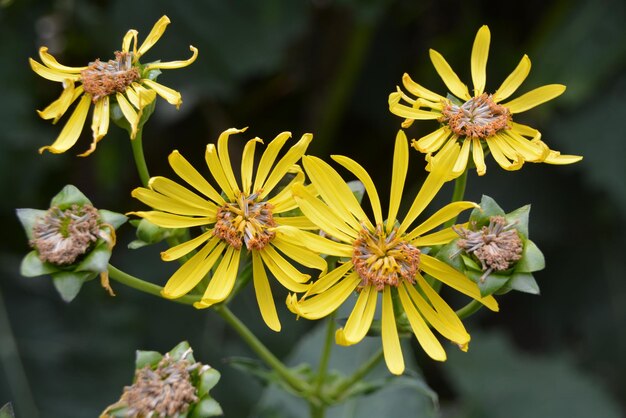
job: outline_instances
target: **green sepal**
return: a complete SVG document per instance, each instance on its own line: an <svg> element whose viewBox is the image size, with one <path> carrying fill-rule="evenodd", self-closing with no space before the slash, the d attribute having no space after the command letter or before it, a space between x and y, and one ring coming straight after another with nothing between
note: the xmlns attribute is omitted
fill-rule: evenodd
<svg viewBox="0 0 626 418"><path fill-rule="evenodd" d="M474 271L480 271L482 275L482 268L469 256L461 253L460 256L465 266L466 267Z"/></svg>
<svg viewBox="0 0 626 418"><path fill-rule="evenodd" d="M536 295L540 294L540 289L536 281L531 273L515 273L508 282L506 286L507 289L502 289L503 293L510 290L516 290L522 292Z"/></svg>
<svg viewBox="0 0 626 418"><path fill-rule="evenodd" d="M182 236L185 232L186 229L182 228L162 228L145 219L135 220L130 221L131 225L135 226L137 239L128 244L128 248L135 249L158 243L168 238L173 237Z"/></svg>
<svg viewBox="0 0 626 418"><path fill-rule="evenodd" d="M142 78L148 79L152 81L156 81L159 75L162 73L160 69L156 68L144 72L142 68ZM160 62L160 59L159 61L152 62L149 64L152 64Z"/></svg>
<svg viewBox="0 0 626 418"><path fill-rule="evenodd" d="M42 210L26 208L19 208L21 209L16 209L16 213L25 231L27 237L29 241L33 239L33 229L38 219L44 218L47 212L46 210Z"/></svg>
<svg viewBox="0 0 626 418"><path fill-rule="evenodd" d="M193 409L190 413L189 418L201 418L217 416L224 415L221 407L217 401L210 397L205 397L196 404Z"/></svg>
<svg viewBox="0 0 626 418"><path fill-rule="evenodd" d="M35 277L48 274L51 274L59 271L58 267L48 262L44 262L40 259L36 250L31 250L23 259L21 263L20 270L20 274L25 277Z"/></svg>
<svg viewBox="0 0 626 418"><path fill-rule="evenodd" d="M465 266L461 257L457 255L458 256L452 257L457 252L459 248L457 244L458 239L456 239L441 247L434 257L439 260L444 262L452 267L457 270L463 272Z"/></svg>
<svg viewBox="0 0 626 418"><path fill-rule="evenodd" d="M108 224L114 227L114 229L118 229L122 225L128 220L128 217L120 213L115 212L103 209L98 210L100 217L101 222Z"/></svg>
<svg viewBox="0 0 626 418"><path fill-rule="evenodd" d="M505 215L506 223L515 223L515 229L522 235L522 239L528 237L529 233L528 229L529 215L531 205L525 205Z"/></svg>
<svg viewBox="0 0 626 418"><path fill-rule="evenodd" d="M148 366L152 368L156 367L163 357L163 355L155 351L151 351L137 350L135 360L135 368L138 370Z"/></svg>
<svg viewBox="0 0 626 418"><path fill-rule="evenodd" d="M545 259L542 253L536 245L530 240L526 240L524 243L524 249L523 247L522 257L515 266L515 271L522 273L529 273L541 270L545 268Z"/></svg>
<svg viewBox="0 0 626 418"><path fill-rule="evenodd" d="M493 216L506 216L504 211L490 196L483 195L480 203L480 207L473 209L470 215L469 220L470 224L474 221L478 227L489 224L489 218Z"/></svg>
<svg viewBox="0 0 626 418"><path fill-rule="evenodd" d="M216 369L210 368L199 374L199 382L197 386L198 394L199 397L203 397L208 394L211 389L216 386L220 379L221 375Z"/></svg>
<svg viewBox="0 0 626 418"><path fill-rule="evenodd" d="M168 353L174 361L179 362L183 357L183 355L187 354L185 359L193 363L195 363L189 343L186 341L182 341L173 348Z"/></svg>
<svg viewBox="0 0 626 418"><path fill-rule="evenodd" d="M77 296L83 284L87 281L94 279L99 274L89 271L82 272L70 271L56 272L52 276L53 284L63 300L69 303Z"/></svg>
<svg viewBox="0 0 626 418"><path fill-rule="evenodd" d="M75 266L73 270L78 272L87 271L101 273L108 270L108 263L112 253L108 243L101 239L100 238L97 242L95 247L77 264Z"/></svg>
<svg viewBox="0 0 626 418"><path fill-rule="evenodd" d="M82 206L87 205L91 205L93 206L91 202L79 189L72 185L66 185L58 194L53 197L49 206L52 207L56 206L60 208L58 209L64 210L74 205Z"/></svg>
<svg viewBox="0 0 626 418"><path fill-rule="evenodd" d="M458 106L462 106L464 104L457 97L450 93L447 93L446 98L448 100L452 103Z"/></svg>
<svg viewBox="0 0 626 418"><path fill-rule="evenodd" d="M465 272L469 278L477 284L480 291L481 297L485 297L490 295L496 292L504 286L506 285L510 278L508 275L492 273L488 275L485 279L481 281L483 273L482 271L469 270Z"/></svg>

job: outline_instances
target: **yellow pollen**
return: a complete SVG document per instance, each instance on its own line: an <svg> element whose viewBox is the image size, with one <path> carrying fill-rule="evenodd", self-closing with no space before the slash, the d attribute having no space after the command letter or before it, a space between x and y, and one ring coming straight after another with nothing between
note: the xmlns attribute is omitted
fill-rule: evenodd
<svg viewBox="0 0 626 418"><path fill-rule="evenodd" d="M359 237L354 241L352 260L356 271L361 278L361 287L369 285L375 286L378 291L382 291L386 285L398 287L403 279L411 284L415 283L415 277L419 269L421 251L397 236L397 228L388 234L380 223L373 232L368 230L364 227L359 233Z"/></svg>
<svg viewBox="0 0 626 418"><path fill-rule="evenodd" d="M132 53L115 52L116 59L103 62L98 59L81 72L81 79L85 92L90 94L94 103L101 98L116 92L123 93L134 82L140 79L139 70L132 66Z"/></svg>
<svg viewBox="0 0 626 418"><path fill-rule="evenodd" d="M228 203L217 210L217 221L214 227L213 234L223 240L236 249L240 250L245 242L247 250L262 250L274 237L276 234L268 229L276 226L272 212L273 206L267 202L257 202L259 191L249 196L242 194L239 195L235 202Z"/></svg>
<svg viewBox="0 0 626 418"><path fill-rule="evenodd" d="M510 128L509 123L511 119L510 111L505 107L494 102L491 95L484 93L479 96L472 98L460 106L449 102L444 102L444 106L442 110L442 115L439 119L440 122L447 124L454 134L460 137L467 137L483 139L494 135L501 130Z"/></svg>

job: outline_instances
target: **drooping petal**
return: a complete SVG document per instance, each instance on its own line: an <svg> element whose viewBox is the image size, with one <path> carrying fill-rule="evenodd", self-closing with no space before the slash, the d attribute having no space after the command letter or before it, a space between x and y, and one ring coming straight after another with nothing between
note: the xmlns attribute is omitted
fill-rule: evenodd
<svg viewBox="0 0 626 418"><path fill-rule="evenodd" d="M473 202L467 201L456 201L445 206L436 212L407 235L407 239L420 236L429 231L437 227L447 221L459 215L462 211L479 207L479 205Z"/></svg>
<svg viewBox="0 0 626 418"><path fill-rule="evenodd" d="M386 286L383 292L382 313L382 332L381 336L385 362L389 370L392 374L399 375L404 372L404 362L397 330L394 313L390 287Z"/></svg>
<svg viewBox="0 0 626 418"><path fill-rule="evenodd" d="M134 29L130 29L125 35L123 39L122 46L122 52L126 53L133 52L134 58L134 62L139 58L136 56L137 48L137 38L138 32ZM132 44L132 52L131 49L131 42Z"/></svg>
<svg viewBox="0 0 626 418"><path fill-rule="evenodd" d="M131 94L134 94L136 98L136 103L133 103L137 108L141 110L151 103L156 99L156 91L146 88L140 84L136 82L131 84L131 89L127 89L126 92L130 100Z"/></svg>
<svg viewBox="0 0 626 418"><path fill-rule="evenodd" d="M447 334L442 331L442 335L454 342L461 345L468 343L470 340L470 336L467 332L462 322L455 312L432 287L419 272L416 277L421 290L429 303L436 311L440 319L446 324ZM422 295L412 286L407 286L408 292L412 299L417 300L417 297Z"/></svg>
<svg viewBox="0 0 626 418"><path fill-rule="evenodd" d="M509 171L513 171L517 170L522 167L523 163L523 159L516 159L511 162L504 154L495 136L486 139L487 144L491 153L498 164L504 169Z"/></svg>
<svg viewBox="0 0 626 418"><path fill-rule="evenodd" d="M164 15L157 21L146 38L137 51L135 55L139 58L149 50L160 38L163 34L167 26L170 22L169 18Z"/></svg>
<svg viewBox="0 0 626 418"><path fill-rule="evenodd" d="M542 162L548 155L549 149L545 143L538 141L532 142L523 137L512 130L505 130L498 135L520 154L525 161L536 162Z"/></svg>
<svg viewBox="0 0 626 418"><path fill-rule="evenodd" d="M180 93L170 88L160 84L150 79L145 78L141 80L141 84L142 83L149 88L154 90L155 92L169 103L173 105L178 109L182 103L182 97Z"/></svg>
<svg viewBox="0 0 626 418"><path fill-rule="evenodd" d="M467 86L463 83L452 69L443 56L436 51L432 49L429 52L431 60L437 72L452 94L462 99L467 100L471 99Z"/></svg>
<svg viewBox="0 0 626 418"><path fill-rule="evenodd" d="M426 99L435 102L439 102L446 98L442 96L425 88L412 80L410 76L405 72L402 77L402 81L404 86L409 92L418 97Z"/></svg>
<svg viewBox="0 0 626 418"><path fill-rule="evenodd" d="M78 74L87 68L86 66L82 67L71 67L60 64L52 55L48 53L48 47L42 46L39 50L39 55L41 59L43 64L50 69L71 74Z"/></svg>
<svg viewBox="0 0 626 418"><path fill-rule="evenodd" d="M94 107L91 126L93 138L89 149L78 156L84 157L89 155L95 151L97 143L105 136L108 130L110 110L109 105L109 97L105 96L97 101Z"/></svg>
<svg viewBox="0 0 626 418"><path fill-rule="evenodd" d="M583 159L583 156L569 155L562 155L557 151L551 150L548 156L543 162L550 164L559 165L563 165L575 163Z"/></svg>
<svg viewBox="0 0 626 418"><path fill-rule="evenodd" d="M274 301L269 283L262 260L258 253L252 251L253 275L253 280L256 298L263 319L267 326L274 331L279 332L281 329L281 325L277 313Z"/></svg>
<svg viewBox="0 0 626 418"><path fill-rule="evenodd" d="M484 154L481 143L480 139L476 138L472 138L472 158L476 167L478 176L483 176L486 172L486 165L484 159Z"/></svg>
<svg viewBox="0 0 626 418"><path fill-rule="evenodd" d="M49 105L42 111L37 111L40 117L45 120L54 119L52 124L56 124L58 121L65 113L71 105L84 91L82 85L74 89L74 82L68 79L65 83L66 86L63 91L60 97Z"/></svg>
<svg viewBox="0 0 626 418"><path fill-rule="evenodd" d="M281 159L277 162L275 167L271 171L267 179L260 187L262 189L261 198L265 198L284 177L289 171L295 163L299 161L306 151L307 148L312 139L312 134L304 134L298 142L289 149Z"/></svg>
<svg viewBox="0 0 626 418"><path fill-rule="evenodd" d="M451 130L447 126L443 126L431 133L424 136L418 140L412 140L412 147L419 151L423 153L433 153L439 150L452 134Z"/></svg>
<svg viewBox="0 0 626 418"><path fill-rule="evenodd" d="M187 66L191 64L196 60L198 53L198 49L191 45L189 47L193 54L190 58L186 60L182 60L166 62L156 62L147 64L144 68L144 71L147 71L155 69L173 69L182 68Z"/></svg>
<svg viewBox="0 0 626 418"><path fill-rule="evenodd" d="M506 78L502 84L496 91L492 98L495 103L497 103L510 97L520 86L529 74L531 67L531 62L527 55L524 55L514 71Z"/></svg>
<svg viewBox="0 0 626 418"><path fill-rule="evenodd" d="M320 254L332 255L340 257L351 257L353 250L352 246L322 237L318 234L300 230L300 229L288 226L279 226L273 230L278 234L284 235L286 239L294 240L292 242L300 242L305 244L307 248Z"/></svg>
<svg viewBox="0 0 626 418"><path fill-rule="evenodd" d="M503 106L507 107L512 114L520 113L530 109L559 96L566 90L566 86L558 84L551 84L534 89L515 99L507 103L503 104Z"/></svg>
<svg viewBox="0 0 626 418"><path fill-rule="evenodd" d="M354 273L347 276L336 285L317 295L301 300L296 303L296 308L300 315L308 319L319 319L329 315L337 309L352 293L361 281L358 274Z"/></svg>
<svg viewBox="0 0 626 418"><path fill-rule="evenodd" d="M463 141L459 155L453 167L452 172L461 172L465 171L469 157L469 153L471 142L470 138L466 137Z"/></svg>
<svg viewBox="0 0 626 418"><path fill-rule="evenodd" d="M78 139L83 128L91 103L91 97L88 95L83 95L61 132L53 144L49 146L44 146L39 149L39 154L46 150L53 153L62 153L66 151L74 145Z"/></svg>
<svg viewBox="0 0 626 418"><path fill-rule="evenodd" d="M192 165L175 149L168 157L169 164L176 173L181 178L201 193L221 206L226 203L224 199Z"/></svg>
<svg viewBox="0 0 626 418"><path fill-rule="evenodd" d="M399 130L396 138L394 150L391 186L390 193L388 217L387 216L386 230L388 234L394 227L403 193L404 185L408 168L408 142L403 130Z"/></svg>
<svg viewBox="0 0 626 418"><path fill-rule="evenodd" d="M252 190L259 190L264 183L268 176L276 158L285 143L291 136L291 132L282 132L275 137L268 145L263 153L258 165L257 172Z"/></svg>
<svg viewBox="0 0 626 418"><path fill-rule="evenodd" d="M195 217L183 216L156 211L138 211L134 212L129 212L128 214L142 217L155 224L158 226L165 228L186 228L196 226L200 226L209 225L215 222L215 217Z"/></svg>
<svg viewBox="0 0 626 418"><path fill-rule="evenodd" d="M250 190L251 186L254 162L254 157L255 147L256 143L262 143L261 139L257 137L247 142L242 153L241 170L242 187L242 191L248 196L251 192Z"/></svg>
<svg viewBox="0 0 626 418"><path fill-rule="evenodd" d="M378 296L378 292L374 286L366 286L360 293L356 303L347 321L343 330L343 336L346 342L353 344L356 344L364 338L370 327L374 316Z"/></svg>
<svg viewBox="0 0 626 418"><path fill-rule="evenodd" d="M487 25L483 25L479 30L475 38L471 55L471 71L475 97L481 95L484 91L486 83L486 67L488 56L490 41L490 32Z"/></svg>
<svg viewBox="0 0 626 418"><path fill-rule="evenodd" d="M390 112L398 116L406 118L413 120L429 120L436 119L441 117L441 113L429 111L422 110L417 108L404 105L399 102L402 98L402 94L398 92L390 93L388 100L389 108Z"/></svg>
<svg viewBox="0 0 626 418"><path fill-rule="evenodd" d="M29 57L29 62L32 70L40 76L51 81L59 82L63 82L67 80L78 81L81 77L79 73L77 74L61 71L55 69L49 68L30 58Z"/></svg>
<svg viewBox="0 0 626 418"><path fill-rule="evenodd" d="M186 255L208 240L206 247L209 247L209 251L215 247L219 242L221 238L213 236L213 230L208 230L197 237L170 248L165 251L161 252L161 257L163 261L172 261L180 258Z"/></svg>
<svg viewBox="0 0 626 418"><path fill-rule="evenodd" d="M139 122L140 118L138 114L133 107L128 101L123 94L118 92L116 95L117 102L125 118L131 126L130 138L133 139L136 137Z"/></svg>
<svg viewBox="0 0 626 418"><path fill-rule="evenodd" d="M326 272L327 266L327 262L317 253L309 249L306 245L306 243L302 243L302 245L297 245L290 241L285 239L280 235L276 235L272 242L273 245L280 251L288 257L298 263L306 267L313 268L320 270L322 275Z"/></svg>

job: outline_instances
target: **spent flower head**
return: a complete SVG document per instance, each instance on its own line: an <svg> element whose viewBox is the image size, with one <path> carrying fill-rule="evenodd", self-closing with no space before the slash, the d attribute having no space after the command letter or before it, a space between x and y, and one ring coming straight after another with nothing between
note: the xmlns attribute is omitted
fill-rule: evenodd
<svg viewBox="0 0 626 418"><path fill-rule="evenodd" d="M325 237L288 227L276 228L298 241L306 242L308 247L325 254L339 257L344 262L333 270L319 278L299 300L295 294L288 298L288 307L295 313L309 319L321 318L335 311L356 291L358 299L344 327L336 332L336 342L342 345L356 344L364 338L371 326L380 294L382 298L382 342L386 364L392 373L401 374L404 370L404 362L400 346L395 312L396 308L408 322L419 343L431 358L442 361L446 359L446 353L430 327L465 350L470 338L461 321L423 275L426 274L494 310L499 309L494 297L481 297L478 286L460 272L428 254L429 247L448 243L457 236L451 227L433 233L436 228L463 211L478 206L472 202L462 201L448 204L418 225L412 226L446 181L448 173L458 156L459 146L453 147L435 158L432 170L401 222L397 220L408 167L408 142L403 131L399 131L396 140L388 214L384 219L379 197L373 182L364 168L352 160L342 156L332 156L334 160L348 170L362 182L370 202L374 220L370 220L344 180L331 166L316 157L303 156L303 165L319 197L301 185L294 186L294 196L303 213L324 232ZM395 306L393 301L397 296L400 305Z"/></svg>
<svg viewBox="0 0 626 418"><path fill-rule="evenodd" d="M198 50L191 45L192 57L182 61L141 63L140 59L161 37L170 21L167 16L163 16L156 23L143 43L138 48L137 31L133 29L129 30L123 38L121 50L114 53L114 58L107 61L96 60L83 67L71 67L60 64L48 51L48 47L40 47L39 54L42 64L30 58L31 68L39 75L49 80L62 83L63 91L60 97L43 110L38 112L41 118L57 123L73 103L79 101L53 145L40 148L39 153L47 150L53 153L64 153L76 143L83 129L89 111L93 106L93 111L91 127L93 138L90 148L80 156L87 156L94 151L98 142L107 134L111 118L123 125L127 125L131 139L135 138L137 132L153 110L156 94L178 108L182 102L180 93L157 82L156 79L162 69L173 69L187 66L196 60Z"/></svg>
<svg viewBox="0 0 626 418"><path fill-rule="evenodd" d="M416 150L427 154L427 159L449 146L458 143L462 145L460 154L452 169L453 177L462 174L468 165L470 151L479 176L486 173L485 150L489 151L500 166L506 170L516 170L521 168L524 162L543 162L551 164L570 164L582 160L581 156L565 155L550 149L541 139L541 133L532 127L515 122L514 116L559 96L565 91L565 86L557 84L546 85L530 91L515 99L502 103L518 89L529 73L531 65L529 58L524 55L517 67L494 93L486 93L486 69L490 40L490 32L488 26L482 26L477 33L473 46L471 58L471 72L474 89L472 95L441 54L431 49L430 58L437 72L451 93L445 97L425 88L412 80L408 74L403 74L402 83L410 95L405 94L400 88L389 96L389 107L391 112L406 119L402 126L408 127L416 120L437 120L441 126L435 131L411 143Z"/></svg>
<svg viewBox="0 0 626 418"><path fill-rule="evenodd" d="M21 271L22 276L31 277L48 274L52 277L54 284L64 300L69 301L75 297L83 283L100 275L103 287L113 294L108 284L108 264L115 241L115 229L122 225L127 219L124 215L109 211L96 209L85 195L74 186L68 184L52 199L49 210L17 209L17 214L26 232L30 246L34 249L22 260Z"/></svg>
<svg viewBox="0 0 626 418"><path fill-rule="evenodd" d="M326 270L326 262L316 253L306 247L307 243L289 240L274 230L281 225L290 225L299 228L316 228L304 216L291 215L296 206L291 193L291 186L304 181L304 174L296 164L307 149L313 135L306 134L277 161L278 154L291 134L285 131L271 141L262 155L254 176L254 154L257 143L262 143L261 139L255 138L247 142L243 150L239 185L232 168L228 148L229 135L246 130L233 128L221 133L216 145L207 144L205 159L210 172L222 192L218 192L177 150L170 154L169 163L178 176L199 193L162 176L150 179L148 188L139 187L131 195L156 210L132 212L162 228L186 228L200 226L203 232L195 238L169 249L161 254L163 261L176 260L195 252L169 279L162 292L164 297L175 299L187 294L200 284L215 265L216 267L200 301L193 306L206 308L223 301L231 294L237 278L242 254L251 253L253 281L258 304L265 323L276 332L281 329L266 271L266 267L282 285L294 293L307 291L310 276L299 271L285 256L306 267ZM290 183L278 192L280 182L295 173Z"/></svg>

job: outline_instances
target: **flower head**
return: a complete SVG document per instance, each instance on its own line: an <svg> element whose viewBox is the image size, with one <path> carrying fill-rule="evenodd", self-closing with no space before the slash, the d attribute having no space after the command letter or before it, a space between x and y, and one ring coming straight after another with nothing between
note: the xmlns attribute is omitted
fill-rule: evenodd
<svg viewBox="0 0 626 418"><path fill-rule="evenodd" d="M447 173L458 156L459 147L455 146L435 158L432 170L402 221L396 221L408 167L408 144L404 131L399 131L396 139L389 207L385 220L376 188L365 169L351 159L341 156L332 156L334 160L347 169L363 183L371 205L374 219L370 220L344 181L336 171L320 159L310 156L303 157L303 165L320 198L300 185L294 186L294 196L304 214L333 240L285 226L276 228L298 240L307 241L309 247L322 253L340 257L345 262L316 281L300 300L294 295L288 298L288 305L294 313L312 319L321 318L333 312L356 291L359 297L344 327L336 332L336 341L343 345L355 344L364 338L372 323L379 294L382 294L382 340L386 363L392 373L401 374L405 368L397 331L394 296L399 296L399 309L406 318L418 341L431 358L442 361L446 359L445 351L430 327L460 346L465 347L471 338L454 312L425 279L424 273L477 300L493 310L497 310L497 303L492 297L482 298L476 284L456 270L428 254L428 246L447 244L457 236L452 227L436 232L431 231L464 210L476 207L475 203L463 201L449 204L415 227L414 222L423 211L446 181Z"/></svg>
<svg viewBox="0 0 626 418"><path fill-rule="evenodd" d="M77 99L77 104L61 132L53 144L40 148L39 153L47 150L53 153L63 153L74 145L82 132L89 110L93 104L92 126L93 140L89 149L80 156L87 156L94 151L98 142L107 134L113 106L118 107L129 127L130 137L134 139L142 122L142 116L148 116L157 94L178 108L182 102L181 94L155 81L161 70L185 67L195 61L198 52L195 47L189 46L193 54L188 60L168 62L156 62L141 64L140 59L161 37L170 21L167 16L163 16L156 23L143 43L137 48L137 31L133 29L129 30L123 39L121 51L115 52L115 58L104 62L98 59L84 67L69 67L61 64L49 53L47 47L40 47L39 54L42 64L30 58L31 68L39 75L49 80L62 83L63 91L60 97L43 110L38 112L43 119L52 119L55 124Z"/></svg>
<svg viewBox="0 0 626 418"><path fill-rule="evenodd" d="M531 63L525 54L517 67L493 94L486 92L486 68L490 39L490 32L488 26L482 26L476 35L471 56L471 72L474 89L472 94L455 73L442 55L431 49L430 58L436 70L452 94L444 97L421 86L405 74L402 79L404 87L414 98L406 94L399 88L389 96L389 107L391 112L406 119L402 126L407 127L415 120L438 120L441 125L439 129L413 142L412 146L429 158L451 143L462 143L461 151L452 169L453 177L461 174L466 169L470 154L480 176L486 173L485 150L489 150L498 164L506 170L517 170L526 162L543 162L551 164L570 164L582 160L580 156L564 155L552 150L542 141L540 132L531 127L514 122L514 116L559 96L565 91L565 86L556 84L539 87L517 98L504 103L518 88L529 74Z"/></svg>
<svg viewBox="0 0 626 418"><path fill-rule="evenodd" d="M194 305L198 308L204 308L223 301L229 296L237 278L241 255L244 251L251 252L254 287L261 313L267 325L278 332L280 326L265 268L269 270L283 286L294 292L303 292L309 287L305 284L311 276L302 273L283 257L281 253L305 266L325 270L327 264L318 254L304 247L306 243L292 242L274 230L281 225L289 225L299 228L315 228L302 216L292 216L288 213L297 207L291 195L291 185L302 182L304 175L297 165L313 136L306 134L274 164L282 147L291 135L288 131L279 134L268 146L261 158L253 181L253 168L255 145L262 142L258 137L248 141L243 150L241 169L241 187L235 178L228 151L228 136L246 130L230 129L221 134L216 144L207 145L205 157L209 170L221 189L221 194L176 151L169 155L169 163L178 176L201 194L164 177L155 177L150 180L148 188L136 188L131 195L156 210L133 213L159 226L166 228L184 228L200 226L204 229L201 235L162 253L162 260L169 261L185 256L204 244L168 281L162 293L166 298L177 298L188 293L217 265L201 300ZM287 186L277 193L273 193L287 174L295 172L295 176Z"/></svg>

